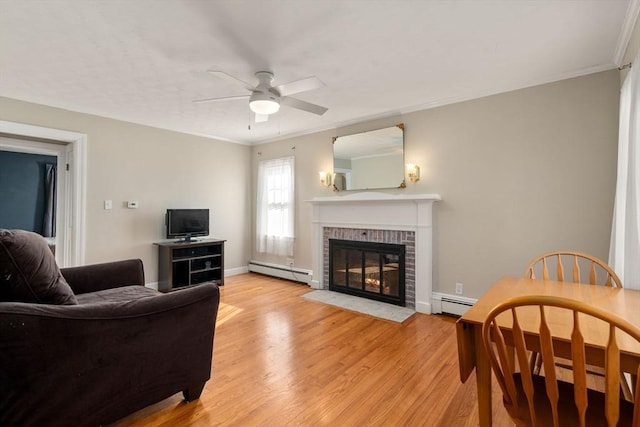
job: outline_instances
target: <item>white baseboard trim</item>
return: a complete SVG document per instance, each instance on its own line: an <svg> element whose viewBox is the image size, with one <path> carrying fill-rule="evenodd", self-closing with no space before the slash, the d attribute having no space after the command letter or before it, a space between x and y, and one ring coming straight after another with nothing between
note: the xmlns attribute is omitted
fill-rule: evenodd
<svg viewBox="0 0 640 427"><path fill-rule="evenodd" d="M224 270L225 277L238 275L241 274L248 273L249 271L247 266L243 266L243 267L232 268Z"/></svg>
<svg viewBox="0 0 640 427"><path fill-rule="evenodd" d="M416 301L415 304L415 308L416 312L420 313L429 314L434 314L432 310L434 305L427 302L421 301Z"/></svg>
<svg viewBox="0 0 640 427"><path fill-rule="evenodd" d="M312 280L312 271L304 269L259 261L251 260L248 264L248 271L285 279L309 284Z"/></svg>
<svg viewBox="0 0 640 427"><path fill-rule="evenodd" d="M452 314L461 316L472 306L477 302L477 299L448 294L433 292L432 295L432 313L436 314L441 313Z"/></svg>

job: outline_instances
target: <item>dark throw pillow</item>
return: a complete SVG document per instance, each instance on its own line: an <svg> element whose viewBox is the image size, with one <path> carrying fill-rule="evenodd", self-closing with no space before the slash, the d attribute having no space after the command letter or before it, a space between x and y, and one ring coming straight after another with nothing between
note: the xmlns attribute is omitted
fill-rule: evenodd
<svg viewBox="0 0 640 427"><path fill-rule="evenodd" d="M21 230L10 230L0 229L0 301L26 302L48 304L77 304L76 298L72 290L62 275L56 263L55 258L43 237L35 233Z"/></svg>

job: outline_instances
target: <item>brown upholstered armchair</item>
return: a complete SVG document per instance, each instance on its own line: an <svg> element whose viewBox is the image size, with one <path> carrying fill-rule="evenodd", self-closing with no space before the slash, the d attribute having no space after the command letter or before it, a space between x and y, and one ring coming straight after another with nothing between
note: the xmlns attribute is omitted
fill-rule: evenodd
<svg viewBox="0 0 640 427"><path fill-rule="evenodd" d="M179 392L189 401L197 399L211 373L213 340L220 290L213 284L204 284L166 294L144 287L144 272L140 259L62 269L62 275L73 291L78 304L59 304L0 301L0 425L40 426L53 425L96 426L114 421L128 414ZM0 282L21 272L0 271Z"/></svg>

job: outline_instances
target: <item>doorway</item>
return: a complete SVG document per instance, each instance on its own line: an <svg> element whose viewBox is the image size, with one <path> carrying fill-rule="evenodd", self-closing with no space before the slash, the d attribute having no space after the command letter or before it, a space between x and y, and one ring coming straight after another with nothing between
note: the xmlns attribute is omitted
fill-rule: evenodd
<svg viewBox="0 0 640 427"><path fill-rule="evenodd" d="M55 228L56 228L55 247L56 260L59 266L64 267L76 266L84 264L85 254L85 232L86 144L86 135L51 128L47 128L5 121L0 121L0 150L22 153L39 154L57 157L57 171Z"/></svg>

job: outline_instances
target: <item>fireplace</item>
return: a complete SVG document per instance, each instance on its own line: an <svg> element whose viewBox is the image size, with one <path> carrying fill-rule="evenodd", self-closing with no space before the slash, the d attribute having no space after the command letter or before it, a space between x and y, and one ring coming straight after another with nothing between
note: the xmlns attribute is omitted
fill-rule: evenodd
<svg viewBox="0 0 640 427"><path fill-rule="evenodd" d="M335 291L398 305L405 306L405 246L398 244L329 239L329 289Z"/></svg>
<svg viewBox="0 0 640 427"><path fill-rule="evenodd" d="M436 194L399 194L368 192L352 193L343 194L325 197L317 197L309 201L313 207L312 221L314 226L312 253L313 278L310 284L315 289L325 289L329 287L329 246L328 239L336 239L366 241L385 243L404 244L406 249L405 284L405 306L422 313L431 313L433 244L432 239L432 204L442 198Z"/></svg>

